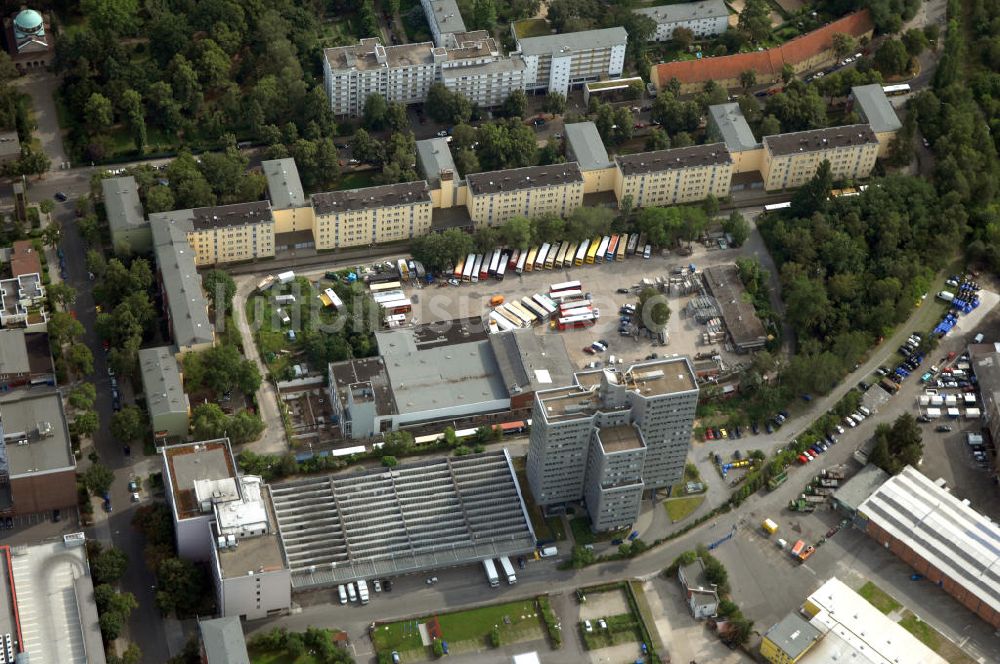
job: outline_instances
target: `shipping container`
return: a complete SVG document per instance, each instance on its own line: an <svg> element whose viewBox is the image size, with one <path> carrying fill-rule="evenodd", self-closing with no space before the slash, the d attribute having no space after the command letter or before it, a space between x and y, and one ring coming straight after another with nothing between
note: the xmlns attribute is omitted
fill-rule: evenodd
<svg viewBox="0 0 1000 664"><path fill-rule="evenodd" d="M482 263L479 269L479 281L485 281L490 275L489 273L490 263L492 259L492 253L485 253L482 258Z"/></svg>
<svg viewBox="0 0 1000 664"><path fill-rule="evenodd" d="M519 328L511 322L500 313L496 311L492 311L489 316L491 320L495 321L500 331L509 331Z"/></svg>
<svg viewBox="0 0 1000 664"><path fill-rule="evenodd" d="M517 580L513 565L511 563L509 557L504 556L499 559L503 573L506 577L507 583L510 585L516 584Z"/></svg>
<svg viewBox="0 0 1000 664"><path fill-rule="evenodd" d="M575 265L579 266L583 265L586 260L589 247L590 243L589 240L584 240L579 244L574 261Z"/></svg>
<svg viewBox="0 0 1000 664"><path fill-rule="evenodd" d="M412 302L408 299L400 299L386 302L380 304L381 307L387 315L402 314L410 313L412 310Z"/></svg>
<svg viewBox="0 0 1000 664"><path fill-rule="evenodd" d="M805 542L802 540L797 540L790 551L790 555L794 557L798 557L805 547Z"/></svg>
<svg viewBox="0 0 1000 664"><path fill-rule="evenodd" d="M560 311L560 316L568 318L582 315L591 314L597 319L597 310L588 305L564 311Z"/></svg>
<svg viewBox="0 0 1000 664"><path fill-rule="evenodd" d="M779 528L778 524L769 518L768 518L763 521L762 526L765 532L772 536Z"/></svg>
<svg viewBox="0 0 1000 664"><path fill-rule="evenodd" d="M404 282L408 281L410 277L409 273L409 269L407 265L407 261L404 259L399 259L397 265L398 263L398 268L400 280Z"/></svg>
<svg viewBox="0 0 1000 664"><path fill-rule="evenodd" d="M515 270L517 266L519 258L520 258L521 250L515 248L511 253L509 259L508 269Z"/></svg>

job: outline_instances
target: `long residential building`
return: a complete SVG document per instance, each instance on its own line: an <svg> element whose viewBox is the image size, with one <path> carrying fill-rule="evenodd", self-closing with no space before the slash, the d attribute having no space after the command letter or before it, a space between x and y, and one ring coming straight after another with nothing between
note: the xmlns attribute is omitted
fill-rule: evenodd
<svg viewBox="0 0 1000 664"><path fill-rule="evenodd" d="M634 364L625 370L607 369L575 373L572 385L536 392L527 460L527 476L535 501L550 511L583 498L595 532L628 527L638 516L643 490L667 487L682 479L698 397L697 380L688 358L672 358Z"/></svg>
<svg viewBox="0 0 1000 664"><path fill-rule="evenodd" d="M617 167L615 183L615 193L620 206L626 196L631 197L633 207L641 207L678 204L703 200L710 194L719 197L728 195L733 169L733 159L723 142L634 154L617 156L615 160Z"/></svg>
<svg viewBox="0 0 1000 664"><path fill-rule="evenodd" d="M768 136L763 138L764 156L761 173L766 191L801 186L814 176L819 165L825 160L830 162L833 179L850 179L867 177L874 166L879 150L879 141L869 124L858 124Z"/></svg>
<svg viewBox="0 0 1000 664"><path fill-rule="evenodd" d="M645 15L656 23L656 29L649 39L655 41L666 41L672 39L674 30L681 27L690 30L696 38L720 34L728 28L729 13L724 0L700 0L702 1L649 7L637 8L633 10L636 14Z"/></svg>
<svg viewBox="0 0 1000 664"><path fill-rule="evenodd" d="M467 31L458 6L457 0L420 0L435 44L439 47L452 47L457 44L456 35Z"/></svg>
<svg viewBox="0 0 1000 664"><path fill-rule="evenodd" d="M466 175L467 189L466 204L472 220L477 227L498 225L517 215L532 217L548 213L566 216L583 204L584 178L577 163L569 162L561 164L528 167Z"/></svg>
<svg viewBox="0 0 1000 664"><path fill-rule="evenodd" d="M215 340L214 327L208 317L208 302L203 291L201 278L197 271L194 251L189 244L183 225L169 212L153 214L149 216L160 288L164 303L164 307L173 342L178 347L178 355L211 347Z"/></svg>
<svg viewBox="0 0 1000 664"><path fill-rule="evenodd" d="M566 95L571 88L580 87L586 82L619 77L623 71L628 34L623 27L616 27L560 34L520 38L515 34L517 47L527 67L526 86L528 90L543 93L556 92Z"/></svg>
<svg viewBox="0 0 1000 664"><path fill-rule="evenodd" d="M463 94L473 103L485 107L500 104L515 90L524 90L527 70L520 57L505 58L492 37L484 30L449 35L450 46L436 46L430 42L385 46L376 38L362 39L358 45L325 49L323 61L325 89L333 111L337 115L357 116L362 114L367 98L373 94L381 94L387 101L406 104L423 103L432 84L439 81L452 90Z"/></svg>
<svg viewBox="0 0 1000 664"><path fill-rule="evenodd" d="M150 252L152 245L151 231L141 203L135 178L131 176L107 178L101 181L102 192L113 245L116 252L144 254Z"/></svg>
<svg viewBox="0 0 1000 664"><path fill-rule="evenodd" d="M365 245L413 238L426 234L430 230L432 204L427 182L422 181L391 184L359 189L321 193L312 195L312 205L314 217L314 237L317 250Z"/></svg>

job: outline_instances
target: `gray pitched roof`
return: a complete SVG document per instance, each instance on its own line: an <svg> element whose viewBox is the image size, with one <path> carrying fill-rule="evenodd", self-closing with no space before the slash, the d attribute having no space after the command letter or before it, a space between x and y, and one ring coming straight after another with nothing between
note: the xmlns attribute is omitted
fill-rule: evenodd
<svg viewBox="0 0 1000 664"><path fill-rule="evenodd" d="M278 210L302 206L306 205L304 192L294 158L284 158L262 161L261 166L267 181L268 190L272 208Z"/></svg>
<svg viewBox="0 0 1000 664"><path fill-rule="evenodd" d="M870 124L873 131L879 133L895 131L901 128L902 124L879 83L852 87L851 94L856 101L856 106L862 118Z"/></svg>
<svg viewBox="0 0 1000 664"><path fill-rule="evenodd" d="M125 230L148 225L139 196L136 181L133 176L106 178L101 183L108 220L113 233L116 230Z"/></svg>
<svg viewBox="0 0 1000 664"><path fill-rule="evenodd" d="M421 171L429 183L436 185L439 181L441 170L451 170L454 174L456 181L460 176L455 165L447 138L436 137L417 141L416 146L418 161Z"/></svg>
<svg viewBox="0 0 1000 664"><path fill-rule="evenodd" d="M207 311L209 305L202 289L202 282L195 265L195 253L187 241L186 232L190 227L192 210L180 210L179 211L151 214L150 219L157 265L160 272L175 343L180 347L213 343L214 333Z"/></svg>
<svg viewBox="0 0 1000 664"><path fill-rule="evenodd" d="M567 151L579 164L581 170L586 171L610 168L614 165L609 156L594 122L587 122L565 124L564 128Z"/></svg>
<svg viewBox="0 0 1000 664"><path fill-rule="evenodd" d="M180 368L175 356L176 349L164 346L139 350L138 355L143 387L149 412L152 417L163 414L182 412L187 412L189 403L187 395L183 391L180 376Z"/></svg>
<svg viewBox="0 0 1000 664"><path fill-rule="evenodd" d="M736 152L758 149L761 145L755 138L737 102L709 106L709 115L711 124L730 152Z"/></svg>
<svg viewBox="0 0 1000 664"><path fill-rule="evenodd" d="M232 616L208 620L199 621L202 642L208 664L250 664L245 638L239 618Z"/></svg>
<svg viewBox="0 0 1000 664"><path fill-rule="evenodd" d="M711 18L728 17L728 10L723 0L703 0L699 2L686 2L678 4L639 8L632 10L636 13L644 15L654 20L657 24L672 23Z"/></svg>

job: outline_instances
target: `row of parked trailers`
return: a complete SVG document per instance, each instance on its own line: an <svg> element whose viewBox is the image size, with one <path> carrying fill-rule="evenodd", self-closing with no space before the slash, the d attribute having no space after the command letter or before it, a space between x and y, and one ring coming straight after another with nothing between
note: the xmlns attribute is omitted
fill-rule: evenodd
<svg viewBox="0 0 1000 664"><path fill-rule="evenodd" d="M470 254L455 266L452 276L466 282L484 281L490 277L501 281L509 270L519 273L545 269L556 269L587 264L624 260L627 256L635 254L638 248L645 247L645 239L637 233L606 236L580 242L567 241L559 243L547 243L528 249L497 249L486 254Z"/></svg>
<svg viewBox="0 0 1000 664"><path fill-rule="evenodd" d="M593 325L599 317L599 310L594 308L590 300L584 297L580 282L575 281L559 284L553 284L550 291L547 295L539 293L529 296L522 297L520 301L509 301L498 305L489 315L494 331L506 331L526 327L552 320L555 327L560 330L574 329Z"/></svg>

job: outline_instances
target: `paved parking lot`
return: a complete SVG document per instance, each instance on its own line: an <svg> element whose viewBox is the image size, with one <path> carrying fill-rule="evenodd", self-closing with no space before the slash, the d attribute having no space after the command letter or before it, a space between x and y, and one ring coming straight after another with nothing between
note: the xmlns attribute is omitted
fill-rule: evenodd
<svg viewBox="0 0 1000 664"><path fill-rule="evenodd" d="M585 603L580 605L580 620L594 620L611 616L627 614L630 610L622 590L587 594Z"/></svg>

